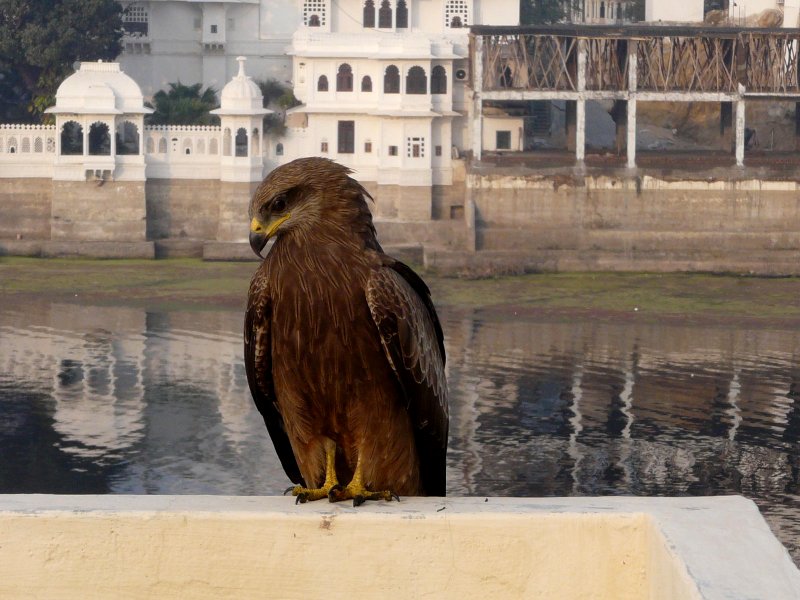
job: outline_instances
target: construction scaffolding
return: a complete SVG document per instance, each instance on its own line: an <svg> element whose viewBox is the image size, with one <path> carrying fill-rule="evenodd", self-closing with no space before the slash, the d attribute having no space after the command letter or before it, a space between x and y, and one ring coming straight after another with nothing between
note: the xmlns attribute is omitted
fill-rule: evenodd
<svg viewBox="0 0 800 600"><path fill-rule="evenodd" d="M566 100L567 125L578 162L585 159L585 106L587 101L614 101L617 127L626 139L627 167L636 167L636 101L720 102L721 128L735 127L735 156L737 165L743 165L745 142L745 103L749 98L800 102L800 83L798 79L798 45L800 29L765 29L717 27L556 25L545 27L510 27L476 26L471 28L470 50L474 109L472 127L473 155L480 160L483 101Z"/></svg>

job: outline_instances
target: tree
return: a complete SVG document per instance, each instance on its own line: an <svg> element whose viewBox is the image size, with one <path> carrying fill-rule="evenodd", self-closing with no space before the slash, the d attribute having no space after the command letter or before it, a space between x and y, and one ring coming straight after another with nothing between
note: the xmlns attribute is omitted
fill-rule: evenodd
<svg viewBox="0 0 800 600"><path fill-rule="evenodd" d="M256 81L262 93L263 99L263 107L275 110L277 107L278 111L264 116L263 123L263 130L279 137L283 136L286 132L285 117L285 111L289 108L301 104L295 97L291 89L274 79Z"/></svg>
<svg viewBox="0 0 800 600"><path fill-rule="evenodd" d="M640 22L645 21L645 0L631 0L625 5L624 14L624 18L629 21Z"/></svg>
<svg viewBox="0 0 800 600"><path fill-rule="evenodd" d="M202 90L202 83L195 84L188 86L178 82L169 84L168 91L160 90L153 95L153 107L156 111L148 117L148 123L155 125L209 125L218 123L218 118L208 112L218 106L216 91L212 86Z"/></svg>
<svg viewBox="0 0 800 600"><path fill-rule="evenodd" d="M15 82L20 92L19 101L27 103L31 121L40 118L45 108L50 104L61 81L70 74L76 61L113 60L121 52L122 22L122 7L114 0L0 0L0 71L6 81Z"/></svg>
<svg viewBox="0 0 800 600"><path fill-rule="evenodd" d="M579 0L522 0L520 10L520 21L522 25L535 24L551 24L571 20L571 13L575 10L579 10L581 3Z"/></svg>

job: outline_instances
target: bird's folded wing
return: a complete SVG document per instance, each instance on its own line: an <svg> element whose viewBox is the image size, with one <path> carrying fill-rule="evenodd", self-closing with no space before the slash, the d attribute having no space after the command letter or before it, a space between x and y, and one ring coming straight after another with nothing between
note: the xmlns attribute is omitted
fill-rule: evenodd
<svg viewBox="0 0 800 600"><path fill-rule="evenodd" d="M272 375L271 339L270 333L271 321L271 304L268 298L254 292L251 288L244 324L244 363L249 387L255 404L264 419L266 426L284 470L292 482L305 485L291 447L284 425L283 419L277 407Z"/></svg>
<svg viewBox="0 0 800 600"><path fill-rule="evenodd" d="M404 393L408 412L415 430L420 456L424 486L428 495L444 495L444 470L448 431L448 412L446 379L444 371L445 357L441 328L427 288L422 280L406 265L396 262L373 271L367 285L367 301L374 321L378 328L386 356L397 376Z"/></svg>

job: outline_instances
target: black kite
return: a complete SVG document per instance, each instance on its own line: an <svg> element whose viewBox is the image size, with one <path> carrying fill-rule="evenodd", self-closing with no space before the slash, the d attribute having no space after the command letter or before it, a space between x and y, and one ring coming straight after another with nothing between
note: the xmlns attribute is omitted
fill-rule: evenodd
<svg viewBox="0 0 800 600"><path fill-rule="evenodd" d="M347 168L324 158L301 158L276 169L263 180L250 203L251 245L259 257L269 238L276 240L251 281L244 327L245 367L254 401L264 420L285 472L296 485L291 490L300 502L328 497L332 501L352 498L355 506L367 499L390 499L398 494L445 496L445 463L448 434L448 407L442 330L426 284L411 268L385 254L377 240L364 188L350 176Z"/></svg>

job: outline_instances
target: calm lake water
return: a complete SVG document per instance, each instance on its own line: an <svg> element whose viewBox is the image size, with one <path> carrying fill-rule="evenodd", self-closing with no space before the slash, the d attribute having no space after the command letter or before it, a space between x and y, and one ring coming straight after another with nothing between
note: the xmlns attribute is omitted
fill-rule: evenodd
<svg viewBox="0 0 800 600"><path fill-rule="evenodd" d="M546 496L555 495L708 495L740 493L755 500L775 532L800 564L800 335L797 331L571 320L487 310L459 311L441 310L447 342L452 411L447 490L452 495ZM241 313L226 311L152 313L142 309L46 304L0 308L0 493L279 494L289 483L279 465L261 419L251 402L242 361Z"/></svg>

